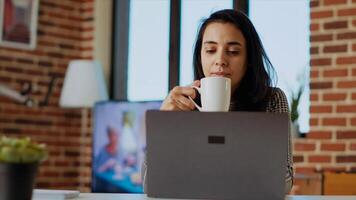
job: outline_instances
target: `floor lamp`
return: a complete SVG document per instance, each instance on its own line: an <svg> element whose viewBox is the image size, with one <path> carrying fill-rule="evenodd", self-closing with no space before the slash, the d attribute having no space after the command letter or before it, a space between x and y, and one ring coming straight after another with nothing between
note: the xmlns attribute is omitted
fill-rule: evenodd
<svg viewBox="0 0 356 200"><path fill-rule="evenodd" d="M87 123L88 125L88 110L93 107L96 102L108 100L108 94L102 67L99 62L95 61L87 60L72 60L69 64L65 77L61 94L59 103L60 107L67 108L81 108L81 138L84 138L86 133L88 132ZM80 149L83 150L83 144L81 143Z"/></svg>

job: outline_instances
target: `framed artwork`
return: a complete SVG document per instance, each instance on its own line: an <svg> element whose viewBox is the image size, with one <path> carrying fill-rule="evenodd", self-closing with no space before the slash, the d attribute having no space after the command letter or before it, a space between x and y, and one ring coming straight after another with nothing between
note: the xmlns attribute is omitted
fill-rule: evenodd
<svg viewBox="0 0 356 200"><path fill-rule="evenodd" d="M39 4L39 0L0 0L0 46L4 46L17 48L28 49L34 49L36 46L38 8Z"/></svg>

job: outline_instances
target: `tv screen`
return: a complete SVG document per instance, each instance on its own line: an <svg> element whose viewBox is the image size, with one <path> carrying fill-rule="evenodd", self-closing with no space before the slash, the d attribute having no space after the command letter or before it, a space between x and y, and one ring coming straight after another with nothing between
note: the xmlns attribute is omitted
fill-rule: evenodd
<svg viewBox="0 0 356 200"><path fill-rule="evenodd" d="M93 148L92 171L92 192L143 193L141 173L141 167L144 157L146 144L145 121L145 112L148 110L158 110L162 102L121 102L110 101L106 102L100 102L96 104L94 108L93 126Z"/></svg>

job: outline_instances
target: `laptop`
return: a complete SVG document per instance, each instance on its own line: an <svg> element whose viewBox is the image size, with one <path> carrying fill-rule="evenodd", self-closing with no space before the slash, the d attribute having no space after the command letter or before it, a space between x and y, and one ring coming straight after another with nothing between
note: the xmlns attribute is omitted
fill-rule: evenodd
<svg viewBox="0 0 356 200"><path fill-rule="evenodd" d="M147 111L146 116L147 154L147 171L146 180L148 197L161 198L204 199L222 199L263 200L268 199L283 200L285 196L285 180L289 126L289 117L287 113L238 112L187 112L165 111Z"/></svg>

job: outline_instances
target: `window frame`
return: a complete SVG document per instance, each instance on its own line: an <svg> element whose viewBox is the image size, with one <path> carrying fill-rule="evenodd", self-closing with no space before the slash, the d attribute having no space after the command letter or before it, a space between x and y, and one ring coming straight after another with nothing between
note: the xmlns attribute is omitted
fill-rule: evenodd
<svg viewBox="0 0 356 200"><path fill-rule="evenodd" d="M129 32L130 0L122 0L118 1L113 1L112 30L113 41L111 63L112 63L110 81L110 99L114 100L127 101L128 99L128 50ZM169 66L168 91L179 84L180 77L179 73L180 59L180 42L181 20L181 0L170 0L170 10L169 55ZM233 0L233 8L241 10L248 15L248 10L249 0Z"/></svg>

